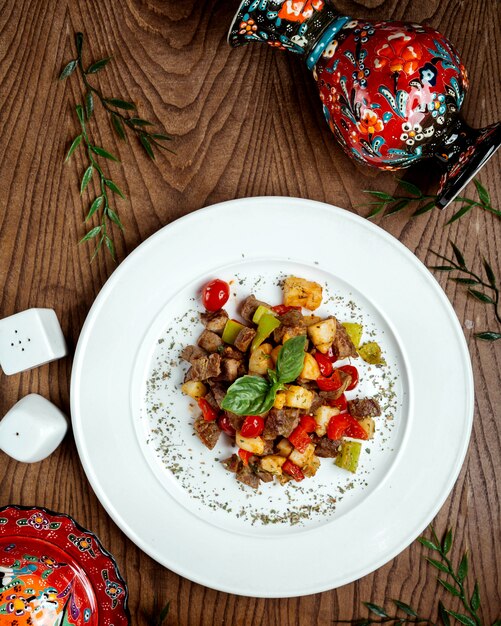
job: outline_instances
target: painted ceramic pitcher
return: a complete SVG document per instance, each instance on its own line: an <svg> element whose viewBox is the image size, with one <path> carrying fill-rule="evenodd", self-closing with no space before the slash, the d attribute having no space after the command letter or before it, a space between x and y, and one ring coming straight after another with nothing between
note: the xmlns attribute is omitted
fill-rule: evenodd
<svg viewBox="0 0 501 626"><path fill-rule="evenodd" d="M482 129L471 129L459 115L468 85L467 72L453 46L439 33L433 29L419 24L398 22L369 22L339 15L329 0L244 0L231 26L228 39L233 47L256 41L301 55L317 82L326 120L345 151L349 156L364 164L387 170L405 168L425 158L432 158L441 162L444 172L440 185L438 206L445 207L493 154L501 143L501 122Z"/></svg>

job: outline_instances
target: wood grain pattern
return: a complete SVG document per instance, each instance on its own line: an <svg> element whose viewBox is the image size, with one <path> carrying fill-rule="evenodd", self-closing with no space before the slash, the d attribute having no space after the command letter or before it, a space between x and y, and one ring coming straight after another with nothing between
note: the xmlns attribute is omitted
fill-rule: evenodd
<svg viewBox="0 0 501 626"><path fill-rule="evenodd" d="M65 61L73 56L73 33L81 29L91 41L92 60L111 54L115 59L96 80L106 94L127 96L139 103L142 116L156 121L175 137L175 155L160 153L152 163L137 145L118 142L101 111L97 112L96 140L120 157L124 167L112 163L108 169L130 199L117 205L126 228L124 234L114 233L120 260L153 232L180 216L215 202L245 196L278 194L313 198L365 213L363 188L395 190L395 177L358 168L346 159L324 123L315 89L307 70L294 58L257 45L233 51L226 46L226 32L238 2L225 0L100 0L2 0L0 14L0 317L34 306L55 307L72 349L91 304L116 265L104 254L89 265L89 248L75 243L85 232L82 222L87 205L77 191L85 164L79 155L67 166L63 162L68 143L77 130L74 108L82 93L76 77L62 84L55 81ZM296 599L268 600L241 598L203 588L162 568L133 545L111 521L90 489L70 435L60 449L47 460L35 465L18 464L0 452L0 503L38 504L69 513L98 534L117 559L130 587L132 624L148 624L168 598L173 602L167 625L325 625L360 614L362 599L382 603L385 597L402 597L435 619L438 598L444 598L422 556L424 552L416 543L378 571L338 590ZM463 287L439 277L465 329L474 366L476 387L475 422L468 457L453 491L438 515L437 528L454 525L458 544L470 546L473 575L481 581L484 624L492 623L501 610L501 512L500 508L501 434L501 342L491 345L473 340L473 332L496 326L492 310L465 295ZM466 119L478 127L501 119L501 41L499 1L407 0L337 0L338 9L349 16L427 21L454 41L470 71L471 86L464 110ZM448 228L444 225L449 215L433 212L412 221L405 213L379 222L424 261L431 264L430 248L446 254L449 239L455 240L475 269L480 271L482 255L488 257L496 271L501 273L501 224L490 214L474 211ZM0 414L5 413L22 395L37 391L68 412L71 358L14 377L0 376ZM501 209L500 155L495 156L479 176L491 192L494 206ZM435 173L425 164L411 176L422 185L431 184Z"/></svg>

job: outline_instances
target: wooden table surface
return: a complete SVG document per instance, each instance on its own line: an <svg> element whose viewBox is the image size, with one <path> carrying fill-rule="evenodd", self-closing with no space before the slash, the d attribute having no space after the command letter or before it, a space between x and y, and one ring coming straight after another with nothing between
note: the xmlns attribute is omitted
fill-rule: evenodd
<svg viewBox="0 0 501 626"><path fill-rule="evenodd" d="M99 0L3 0L0 13L0 318L35 306L55 308L72 352L91 303L117 265L103 252L90 264L90 248L75 242L86 232L82 220L89 201L77 191L85 164L80 153L66 166L63 162L71 138L78 134L74 106L83 93L76 74L63 84L56 81L64 62L74 57L74 32L85 32L89 61L113 54L113 62L95 78L105 93L135 100L142 116L153 120L174 136L175 154L159 153L153 163L137 144L117 141L102 110L98 110L92 128L95 138L123 161L108 168L129 199L117 204L126 232L114 232L119 262L155 231L182 215L219 201L254 195L291 195L325 201L365 215L363 188L395 191L395 176L360 169L348 161L325 125L313 81L297 58L257 45L233 51L226 45L226 31L238 3L232 0ZM218 593L177 576L146 556L114 525L88 485L71 433L54 455L35 465L19 464L0 452L0 503L36 504L67 513L95 532L116 557L129 586L132 624L150 624L164 602L172 601L168 624L330 625L336 619L360 616L362 599L382 604L385 598L399 597L435 620L438 599L446 596L437 589L434 571L423 560L424 549L416 543L373 574L337 590L301 598L277 600L253 599ZM498 330L492 308L465 295L465 289L442 276L438 276L464 328L473 363L476 388L474 427L468 455L455 487L435 520L438 531L451 525L457 533L453 556L460 556L460 545L469 546L472 574L480 580L483 624L491 624L501 611L501 513L500 509L501 431L501 341L491 345L474 339L473 332L490 327ZM499 3L495 0L422 0L418 2L385 0L337 1L340 12L357 17L402 19L430 23L455 42L470 73L471 87L463 110L467 121L482 127L501 118L501 37ZM499 274L501 267L501 223L492 215L476 209L451 226L444 226L449 214L434 211L411 221L408 212L377 221L425 262L433 264L430 247L445 254L452 238L479 272L483 254ZM0 415L26 394L37 391L69 413L69 386L72 357L16 376L0 375ZM500 153L479 174L491 193L494 207L501 208ZM426 187L432 184L434 173L425 165L410 177ZM276 567L272 555L263 568Z"/></svg>

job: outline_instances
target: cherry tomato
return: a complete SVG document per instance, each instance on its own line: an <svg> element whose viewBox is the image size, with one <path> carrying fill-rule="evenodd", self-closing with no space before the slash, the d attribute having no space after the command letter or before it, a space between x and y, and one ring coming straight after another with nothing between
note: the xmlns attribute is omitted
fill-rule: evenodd
<svg viewBox="0 0 501 626"><path fill-rule="evenodd" d="M341 378L337 370L334 370L332 374L329 378L323 377L319 377L316 381L318 386L321 391L335 391L341 387L342 383Z"/></svg>
<svg viewBox="0 0 501 626"><path fill-rule="evenodd" d="M333 373L333 368L331 360L325 355L319 352L314 353L314 357L318 364L322 377L328 377Z"/></svg>
<svg viewBox="0 0 501 626"><path fill-rule="evenodd" d="M282 471L293 477L294 480L298 482L302 481L305 477L300 467L289 460L286 460L282 466Z"/></svg>
<svg viewBox="0 0 501 626"><path fill-rule="evenodd" d="M294 306L278 305L272 307L272 310L279 315L282 315L292 310L296 310L301 311L301 307L299 306Z"/></svg>
<svg viewBox="0 0 501 626"><path fill-rule="evenodd" d="M201 397L198 400L198 404L202 412L203 418L206 421L212 421L216 420L218 416L218 412L210 405L208 401Z"/></svg>
<svg viewBox="0 0 501 626"><path fill-rule="evenodd" d="M317 426L315 419L312 416L308 415L303 415L300 419L300 426L308 433L314 432Z"/></svg>
<svg viewBox="0 0 501 626"><path fill-rule="evenodd" d="M351 420L354 419L348 414L338 414L340 415L333 416L330 420L327 429L327 435L329 439L334 440L339 440L343 435L348 427L352 424Z"/></svg>
<svg viewBox="0 0 501 626"><path fill-rule="evenodd" d="M265 424L263 418L259 416L246 416L240 431L242 436L248 438L253 438L259 436L263 432Z"/></svg>
<svg viewBox="0 0 501 626"><path fill-rule="evenodd" d="M220 429L230 437L235 437L236 432L231 423L227 415L222 413L217 419L217 423Z"/></svg>
<svg viewBox="0 0 501 626"><path fill-rule="evenodd" d="M339 409L340 411L341 412L346 411L347 407L347 400L345 394L342 394L338 399L328 401L328 403L331 407L335 407Z"/></svg>
<svg viewBox="0 0 501 626"><path fill-rule="evenodd" d="M249 460L253 455L252 452L247 451L240 448L239 447L238 454L238 455L241 459L244 465L244 466L248 466Z"/></svg>
<svg viewBox="0 0 501 626"><path fill-rule="evenodd" d="M212 312L220 310L225 305L229 298L230 290L228 283L219 279L215 279L205 285L202 291L202 301L204 306L207 310Z"/></svg>
<svg viewBox="0 0 501 626"><path fill-rule="evenodd" d="M350 384L346 389L348 391L352 390L358 385L359 379L358 371L355 366L350 365L346 365L338 368L338 369L351 376L352 380Z"/></svg>

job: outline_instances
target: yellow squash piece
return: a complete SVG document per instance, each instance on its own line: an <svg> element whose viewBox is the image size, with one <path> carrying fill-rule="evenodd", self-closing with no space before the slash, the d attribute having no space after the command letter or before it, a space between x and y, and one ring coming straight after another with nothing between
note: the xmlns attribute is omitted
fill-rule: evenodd
<svg viewBox="0 0 501 626"><path fill-rule="evenodd" d="M385 365L386 363L382 356L382 352L380 347L377 342L366 342L358 349L358 353L364 361L370 364L377 365Z"/></svg>
<svg viewBox="0 0 501 626"><path fill-rule="evenodd" d="M363 332L363 327L361 324L348 322L343 322L342 325L345 329L350 339L354 345L357 350L359 347Z"/></svg>

